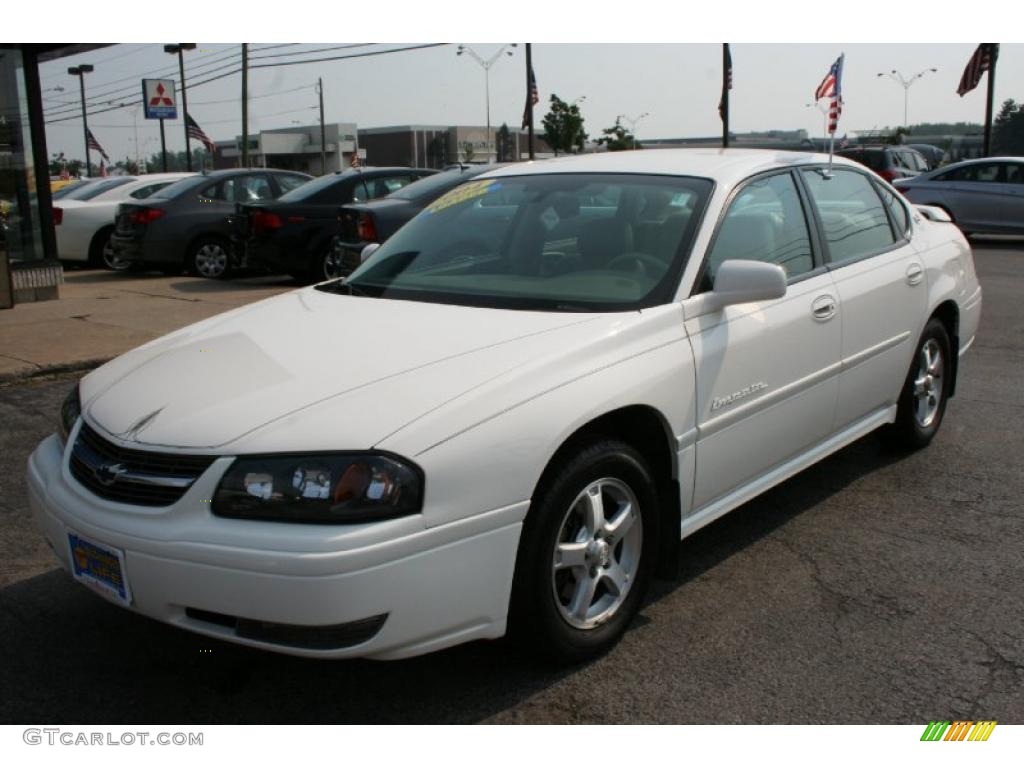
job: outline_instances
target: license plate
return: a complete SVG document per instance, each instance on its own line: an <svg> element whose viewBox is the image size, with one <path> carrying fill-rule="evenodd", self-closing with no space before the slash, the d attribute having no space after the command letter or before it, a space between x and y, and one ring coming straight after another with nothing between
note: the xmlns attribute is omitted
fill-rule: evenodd
<svg viewBox="0 0 1024 768"><path fill-rule="evenodd" d="M126 605L131 604L131 594L127 579L124 554L121 550L97 543L87 539L76 533L68 532L73 577L80 582L100 592L116 602Z"/></svg>

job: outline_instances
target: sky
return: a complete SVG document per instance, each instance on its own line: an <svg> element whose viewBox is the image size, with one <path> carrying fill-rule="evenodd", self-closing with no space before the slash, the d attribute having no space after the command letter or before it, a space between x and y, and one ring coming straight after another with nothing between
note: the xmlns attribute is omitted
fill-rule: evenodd
<svg viewBox="0 0 1024 768"><path fill-rule="evenodd" d="M985 83L961 99L955 89L976 43L732 43L731 130L806 129L813 137L822 134L822 114L811 105L815 88L839 53L845 53L844 91L845 105L838 134L899 125L903 122L905 88L877 73L895 70L907 77L931 68L909 90L909 122L984 121ZM326 122L356 122L360 128L415 124L445 125L486 123L485 70L468 56L456 56L457 43L365 58L252 70L250 76L250 132L318 122L316 79L323 77ZM579 99L586 130L594 139L621 114L635 119L638 139L720 135L717 107L721 85L722 56L720 43L533 43L533 61L541 99L536 115L538 129L552 92L568 102ZM140 109L142 72L176 72L178 58L164 53L161 43L127 43L45 63L40 70L47 114L74 118L47 126L48 151L80 158L83 152L77 78L67 74L67 67L90 62L96 71L86 76L86 100L131 102L133 106L89 117L91 130L112 158L134 157L135 122L143 157L159 151L159 123L143 119ZM241 132L239 73L188 89L190 113L214 140L231 139ZM518 126L521 120L525 96L525 58L522 44L496 60L489 74L491 125ZM996 106L1008 97L1024 102L1024 44L1002 43L996 79ZM215 70L240 57L240 43L197 44L197 50L185 54L187 81L200 82L203 70ZM251 45L254 64L302 58L299 52L343 43L318 43L276 48L264 29L261 43ZM420 43L381 44L309 55L306 59L401 47ZM185 148L181 120L166 123L168 150ZM502 43L463 41L485 59L499 51ZM279 59L255 60L255 56L282 55ZM119 37L130 40L126 28Z"/></svg>

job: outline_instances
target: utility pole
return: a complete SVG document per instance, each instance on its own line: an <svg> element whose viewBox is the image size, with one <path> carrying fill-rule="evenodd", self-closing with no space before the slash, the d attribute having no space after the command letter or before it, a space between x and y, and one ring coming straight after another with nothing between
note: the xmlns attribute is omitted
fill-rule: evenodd
<svg viewBox="0 0 1024 768"><path fill-rule="evenodd" d="M326 175L327 171L326 166L325 124L324 121L324 106L322 78L318 78L317 90L319 97L319 110L320 132L321 154L321 175ZM339 169L341 164L339 159Z"/></svg>
<svg viewBox="0 0 1024 768"><path fill-rule="evenodd" d="M191 43L166 44L164 47L165 52L171 54L177 54L179 61L179 66L181 82L181 88L182 104L184 112L184 117L183 122L185 130L185 140L187 169L190 173L193 169L192 164L192 158L190 148L190 138L188 130L188 117L186 84L183 57L183 52L187 50L194 50L197 44Z"/></svg>
<svg viewBox="0 0 1024 768"><path fill-rule="evenodd" d="M86 102L84 86L84 75L94 71L94 66L86 64L68 68L68 74L73 75L78 77L80 81L81 105L82 109L83 133L85 148L85 157L87 176L91 178L91 165L89 151L89 143L88 139L89 133L87 122Z"/></svg>
<svg viewBox="0 0 1024 768"><path fill-rule="evenodd" d="M242 100L242 149L241 164L244 169L249 167L248 117L248 44L242 43L242 92L241 96Z"/></svg>

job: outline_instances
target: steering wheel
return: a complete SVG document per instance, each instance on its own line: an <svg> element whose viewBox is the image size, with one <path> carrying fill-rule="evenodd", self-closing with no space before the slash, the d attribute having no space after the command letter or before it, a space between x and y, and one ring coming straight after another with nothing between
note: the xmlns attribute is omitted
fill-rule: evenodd
<svg viewBox="0 0 1024 768"><path fill-rule="evenodd" d="M666 264L652 255L641 252L627 252L613 258L605 267L610 270L618 270L654 276L665 272Z"/></svg>

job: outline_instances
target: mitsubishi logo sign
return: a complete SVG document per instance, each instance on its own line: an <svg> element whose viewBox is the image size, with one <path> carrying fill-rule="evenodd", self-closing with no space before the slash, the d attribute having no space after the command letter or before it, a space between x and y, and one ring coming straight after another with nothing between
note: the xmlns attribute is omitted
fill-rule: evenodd
<svg viewBox="0 0 1024 768"><path fill-rule="evenodd" d="M175 81L168 79L143 79L143 102L146 119L177 119Z"/></svg>

